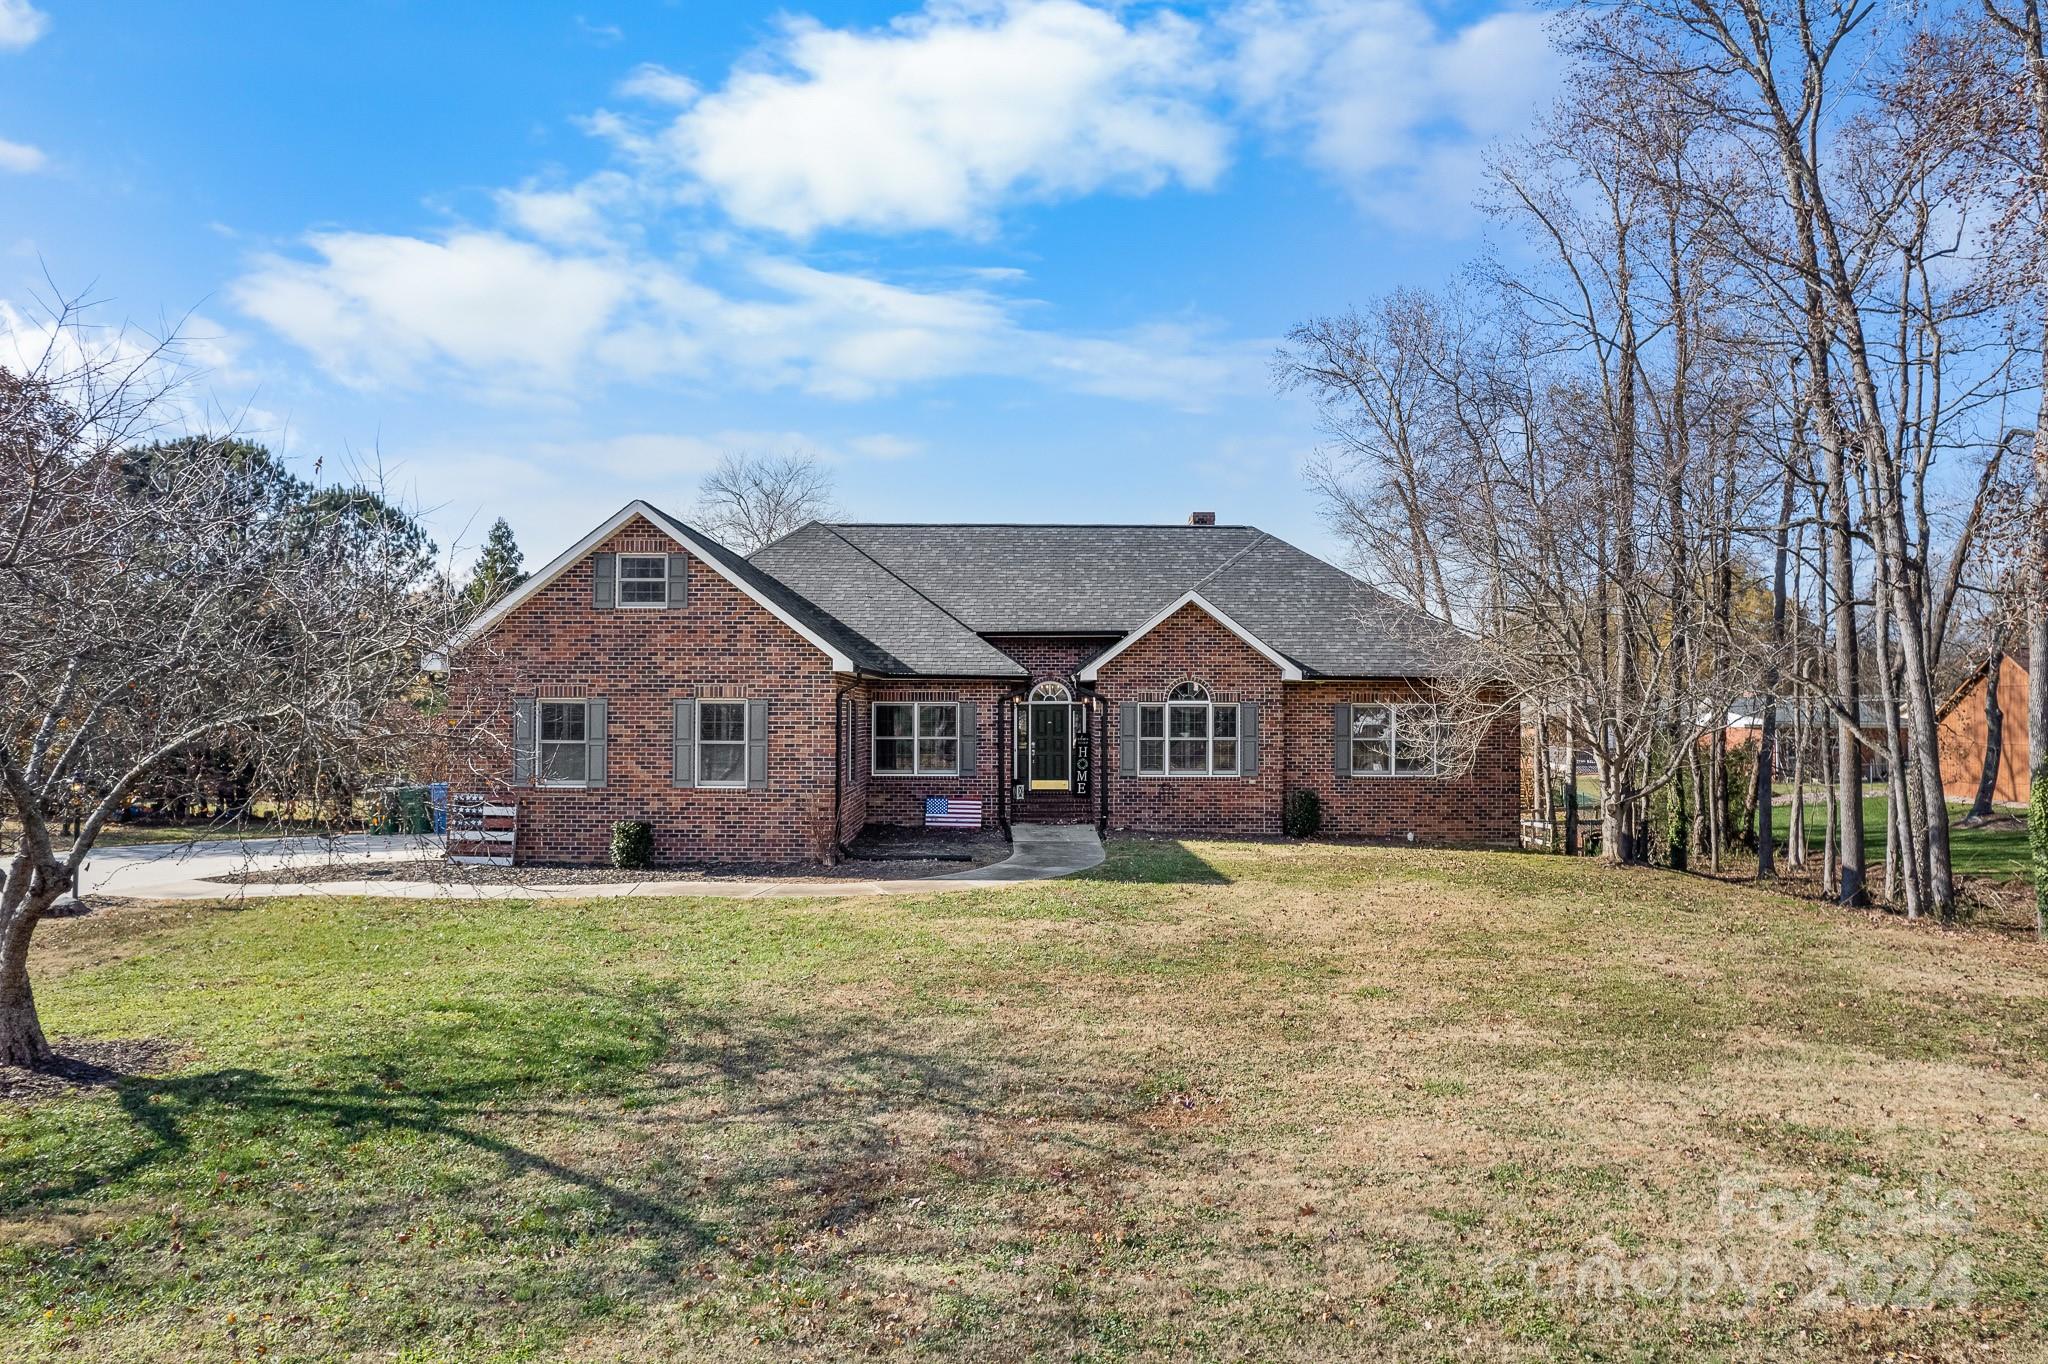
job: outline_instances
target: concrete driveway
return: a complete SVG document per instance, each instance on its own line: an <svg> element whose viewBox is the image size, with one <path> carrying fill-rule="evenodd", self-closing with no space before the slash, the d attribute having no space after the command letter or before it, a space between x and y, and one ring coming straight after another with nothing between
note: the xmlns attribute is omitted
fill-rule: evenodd
<svg viewBox="0 0 2048 1364"><path fill-rule="evenodd" d="M643 896L692 896L726 898L775 898L926 894L1055 879L1099 865L1104 858L1103 846L1091 826L1014 826L1011 857L987 866L924 878L886 881L770 880L682 880L617 883L512 885L461 881L403 881L350 875L379 863L439 856L441 843L434 837L353 835L332 839L304 838L233 840L109 847L89 856L80 878L81 893L168 901L318 895L432 899L580 899ZM206 878L332 862L334 877L313 882L224 884Z"/></svg>

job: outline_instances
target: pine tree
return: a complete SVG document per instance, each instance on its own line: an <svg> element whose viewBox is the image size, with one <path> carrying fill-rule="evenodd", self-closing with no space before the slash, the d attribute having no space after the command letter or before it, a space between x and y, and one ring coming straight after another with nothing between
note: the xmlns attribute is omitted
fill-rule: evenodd
<svg viewBox="0 0 2048 1364"><path fill-rule="evenodd" d="M507 522L499 517L490 529L484 548L464 592L464 600L477 609L486 608L523 583L528 576L523 570L523 555Z"/></svg>

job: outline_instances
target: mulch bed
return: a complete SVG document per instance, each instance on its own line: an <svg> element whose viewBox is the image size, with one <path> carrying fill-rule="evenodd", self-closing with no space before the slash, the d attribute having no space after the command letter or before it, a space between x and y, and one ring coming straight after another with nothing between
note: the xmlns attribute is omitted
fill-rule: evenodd
<svg viewBox="0 0 2048 1364"><path fill-rule="evenodd" d="M372 863L322 863L234 873L206 879L222 884L312 884L333 881L426 882L445 885L589 885L684 881L722 882L749 880L871 881L916 879L987 864L1008 857L1009 845L999 834L989 833L939 842L928 840L872 848L856 845L857 851L870 853L829 866L813 863L745 863L622 870L608 867L495 866L453 863L435 857Z"/></svg>
<svg viewBox="0 0 2048 1364"><path fill-rule="evenodd" d="M100 1040L65 1040L52 1044L59 1054L46 1065L32 1069L0 1066L0 1102L31 1102L53 1099L114 1085L128 1078L164 1073L185 1058L178 1046L163 1039L140 1038Z"/></svg>

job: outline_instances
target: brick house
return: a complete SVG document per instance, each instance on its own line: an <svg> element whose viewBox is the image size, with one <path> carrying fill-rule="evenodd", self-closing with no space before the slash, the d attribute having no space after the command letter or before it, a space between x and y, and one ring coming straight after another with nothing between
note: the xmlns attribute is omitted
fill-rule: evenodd
<svg viewBox="0 0 2048 1364"><path fill-rule="evenodd" d="M613 820L649 820L660 863L830 859L867 825L920 825L929 799L981 800L986 821L1092 822L1106 830L1277 835L1286 791L1316 791L1326 835L1510 845L1518 838L1520 755L1513 717L1492 723L1464 762L1439 764L1439 714L1427 679L1454 631L1267 533L1197 514L1184 526L809 524L747 558L642 501L623 508L480 618L433 666L450 671L451 720L477 735L450 780L518 807L517 861L601 862Z"/></svg>

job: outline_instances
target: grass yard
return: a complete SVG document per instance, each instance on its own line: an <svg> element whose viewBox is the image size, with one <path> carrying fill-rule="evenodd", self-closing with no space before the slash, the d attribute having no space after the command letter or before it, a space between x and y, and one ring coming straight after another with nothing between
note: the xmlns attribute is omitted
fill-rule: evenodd
<svg viewBox="0 0 2048 1364"><path fill-rule="evenodd" d="M2004 878L2032 878L2024 811L1999 810L1997 822L1981 828L1965 828L1956 823L1969 811L1968 803L1951 803L1948 808L1951 822L1950 845L1953 868L1958 875L1980 875ZM1874 873L1883 866L1887 803L1881 795L1864 799L1866 864ZM1809 789L1807 817L1808 846L1817 851L1824 845L1826 813L1820 802L1826 793ZM1789 838L1791 806L1773 806L1774 833L1781 843Z"/></svg>
<svg viewBox="0 0 2048 1364"><path fill-rule="evenodd" d="M959 895L847 901L597 901L565 906L304 900L120 910L42 927L40 1000L52 1031L76 1039L159 1039L175 1050L162 1074L0 1112L0 1316L10 1359L172 1360L1137 1359L2041 1359L2048 1345L2048 952L1992 924L1949 933L1698 879L1524 855L1256 844L1128 842L1087 880Z"/></svg>

